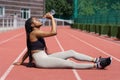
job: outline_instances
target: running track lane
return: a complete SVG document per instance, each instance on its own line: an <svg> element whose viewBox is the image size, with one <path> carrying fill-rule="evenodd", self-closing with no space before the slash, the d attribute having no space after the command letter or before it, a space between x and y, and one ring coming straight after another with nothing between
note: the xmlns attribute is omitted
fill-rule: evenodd
<svg viewBox="0 0 120 80"><path fill-rule="evenodd" d="M46 80L50 79L48 80L77 80L73 74L73 73L71 70L67 69L49 69L41 69L27 68L24 66L15 66L13 70L11 71L6 80L11 80L15 79L20 80L28 80L28 79L33 80L37 80L39 79ZM81 39L90 44L93 45L94 41L93 40L93 43L88 42L92 40L89 40L95 38L95 40L97 40L99 39L95 37L85 33L80 32L76 30L66 29L59 29L58 32L57 38L61 45L64 50L67 50L72 49L95 57L100 55L104 56L108 56L104 54L101 51L96 49L97 48L92 47L89 45L80 40ZM80 76L82 80L105 80L109 79L113 80L119 80L120 77L118 76L119 72L118 73L120 65L119 63L120 62L115 59L113 59L113 64L105 70L77 70L78 75ZM61 50L56 41L55 37L51 37L46 39L48 47L50 47L50 52L52 52L61 51ZM100 39L99 43L101 43L101 41L106 45L105 43L109 44L114 47L118 45L113 45L113 43ZM114 54L110 54L116 57ZM74 35L74 37L72 36L70 35ZM88 39L85 38L86 36ZM87 40L85 41L84 39L85 39ZM97 45L94 46L97 47ZM114 76L111 75L115 74L114 75ZM102 46L101 49L102 51ZM84 34L84 37L83 36ZM76 37L78 38L75 38ZM104 76L105 75L107 76ZM36 77L33 77L34 76Z"/></svg>

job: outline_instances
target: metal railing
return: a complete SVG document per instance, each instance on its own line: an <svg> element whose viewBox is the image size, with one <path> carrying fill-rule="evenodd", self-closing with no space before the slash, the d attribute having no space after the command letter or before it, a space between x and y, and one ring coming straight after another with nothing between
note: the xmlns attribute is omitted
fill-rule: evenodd
<svg viewBox="0 0 120 80"><path fill-rule="evenodd" d="M0 17L0 32L10 30L16 29L22 27L24 27L25 21L25 19L18 18L17 16L8 16L6 17Z"/></svg>

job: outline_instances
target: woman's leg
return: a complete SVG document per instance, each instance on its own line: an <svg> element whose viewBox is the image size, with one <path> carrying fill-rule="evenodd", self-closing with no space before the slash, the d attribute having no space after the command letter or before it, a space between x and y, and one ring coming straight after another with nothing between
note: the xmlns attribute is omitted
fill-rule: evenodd
<svg viewBox="0 0 120 80"><path fill-rule="evenodd" d="M94 62L96 58L93 58L87 55L79 53L73 50L69 50L67 51L54 53L47 56L54 57L64 59L73 58L78 60L87 61L93 61Z"/></svg>
<svg viewBox="0 0 120 80"><path fill-rule="evenodd" d="M50 56L41 58L37 61L36 62L35 60L36 64L37 67L48 68L70 68L79 69L83 69L94 68L95 66L95 64L91 63L77 63L70 60L65 60L60 58L52 57L48 57Z"/></svg>
<svg viewBox="0 0 120 80"><path fill-rule="evenodd" d="M81 69L94 68L94 67L99 68L104 68L109 65L110 65L111 61L111 59L109 58L106 59L96 63L78 63L68 60L67 60L60 58L55 57L51 57L47 55L46 54L44 51L42 51L38 53L34 53L32 56L35 62L36 66L36 67L49 68L68 68Z"/></svg>

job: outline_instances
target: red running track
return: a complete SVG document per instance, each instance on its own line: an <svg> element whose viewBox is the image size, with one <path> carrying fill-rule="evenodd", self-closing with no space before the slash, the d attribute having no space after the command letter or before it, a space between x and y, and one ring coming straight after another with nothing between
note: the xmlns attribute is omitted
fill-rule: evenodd
<svg viewBox="0 0 120 80"><path fill-rule="evenodd" d="M24 29L19 29L6 32L2 33L0 33L0 74L0 80L119 80L120 78L119 73L120 75L120 55L119 51L120 47L120 44L108 39L93 35L89 33L83 32L79 30L72 29L68 27L58 27L58 35L53 37L45 38L50 53L52 53L60 51L68 50L72 49L85 54L95 57L103 56L104 57L110 56L113 58L112 65L108 67L104 70L90 69L83 70L67 69L45 69L39 68L41 69L35 68L29 68L25 66L17 66L11 65L15 62L20 60L18 59L24 54L26 50L25 35ZM48 31L48 27L47 27L43 29ZM74 60L74 61L79 62L81 61L78 61Z"/></svg>

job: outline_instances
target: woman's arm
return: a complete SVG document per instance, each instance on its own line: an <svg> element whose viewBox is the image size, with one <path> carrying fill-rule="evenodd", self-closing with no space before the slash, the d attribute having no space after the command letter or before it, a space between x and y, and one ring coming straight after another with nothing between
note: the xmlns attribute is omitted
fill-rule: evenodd
<svg viewBox="0 0 120 80"><path fill-rule="evenodd" d="M53 16L49 13L45 14L47 15L44 15L44 19L45 18L51 19L52 24L51 29L51 31L45 31L37 30L35 31L35 35L38 37L46 37L53 36L57 34L56 24Z"/></svg>
<svg viewBox="0 0 120 80"><path fill-rule="evenodd" d="M14 63L14 65L22 65L27 58L28 56L28 52L26 52L22 58L23 59L19 62Z"/></svg>
<svg viewBox="0 0 120 80"><path fill-rule="evenodd" d="M53 16L51 17L52 23L52 25L51 32L56 35L57 33L56 24Z"/></svg>

